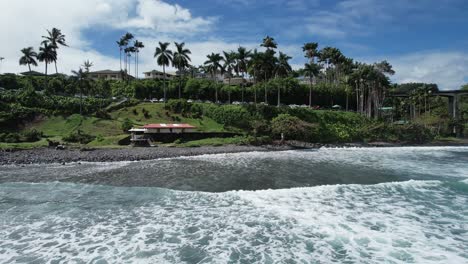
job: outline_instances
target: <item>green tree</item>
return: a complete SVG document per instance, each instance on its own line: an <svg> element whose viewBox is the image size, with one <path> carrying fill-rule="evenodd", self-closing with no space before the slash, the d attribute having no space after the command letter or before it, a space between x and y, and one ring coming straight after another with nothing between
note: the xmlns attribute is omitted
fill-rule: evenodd
<svg viewBox="0 0 468 264"><path fill-rule="evenodd" d="M136 55L135 58L135 78L139 79L138 78L139 74L139 54L140 50L144 48L145 47L143 43L137 40L135 40L134 45Z"/></svg>
<svg viewBox="0 0 468 264"><path fill-rule="evenodd" d="M179 83L178 88L179 100L182 96L181 89L181 78L185 69L189 67L189 63L191 62L191 58L190 57L191 51L183 46L185 46L185 42L179 43L175 42L176 50L174 53L172 62L174 67L178 69L179 73Z"/></svg>
<svg viewBox="0 0 468 264"><path fill-rule="evenodd" d="M20 59L19 62L20 65L27 65L29 69L29 72L31 72L31 65L35 66L37 67L38 65L36 61L38 54L35 52L33 47L29 47L21 50L21 51L23 55Z"/></svg>
<svg viewBox="0 0 468 264"><path fill-rule="evenodd" d="M48 43L55 51L56 55L53 61L54 61L56 72L56 74L58 74L57 63L57 51L59 48L59 46L63 46L68 47L66 43L65 36L66 35L62 34L61 30L54 27L51 31L47 30L48 34L48 36L42 36L45 40L42 42Z"/></svg>
<svg viewBox="0 0 468 264"><path fill-rule="evenodd" d="M280 51L278 59L278 63L275 66L275 73L276 77L286 77L292 70L291 65L290 67L289 61L292 57L289 56L281 52ZM280 107L281 100L280 95L281 97L281 86L277 86L277 107Z"/></svg>
<svg viewBox="0 0 468 264"><path fill-rule="evenodd" d="M157 60L158 65L163 67L163 77L164 97L164 102L167 102L167 94L166 79L167 77L165 71L165 67L169 66L170 64L173 60L173 55L172 51L167 48L171 44L167 42L164 43L160 42L159 43L159 47L156 48L154 56Z"/></svg>
<svg viewBox="0 0 468 264"><path fill-rule="evenodd" d="M208 60L204 62L204 65L208 67L207 70L211 72L212 77L212 79L215 83L215 78L216 74L218 71L222 74L224 69L222 65L221 66L221 61L223 60L222 56L218 53L213 53L209 55L207 55ZM215 102L218 102L218 92L217 85L213 88L215 88Z"/></svg>
<svg viewBox="0 0 468 264"><path fill-rule="evenodd" d="M87 75L87 73L80 67L78 71L72 71L73 77L76 82L77 82L80 92L80 115L82 115L83 95L84 85L86 81Z"/></svg>
<svg viewBox="0 0 468 264"><path fill-rule="evenodd" d="M43 42L43 46L39 48L39 52L37 56L38 60L45 63L45 81L47 87L48 64L49 64L55 61L56 61L57 55L55 48L50 44L46 43L48 42Z"/></svg>

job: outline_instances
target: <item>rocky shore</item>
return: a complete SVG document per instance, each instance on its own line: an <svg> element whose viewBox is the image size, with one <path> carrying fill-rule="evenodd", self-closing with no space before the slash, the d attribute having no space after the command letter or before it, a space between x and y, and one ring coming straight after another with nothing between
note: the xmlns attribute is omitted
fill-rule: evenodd
<svg viewBox="0 0 468 264"><path fill-rule="evenodd" d="M299 149L317 149L322 147L333 148L384 147L433 146L468 146L468 140L464 140L457 143L435 142L420 145L414 144L403 144L383 142L361 143L327 144L318 144L295 141L288 141L281 144L278 142L272 145L258 146L242 146L236 145L214 146L194 147L190 148L186 147L164 147L142 148L98 149L68 149L58 150L54 148L40 148L24 150L0 150L0 165L17 164L43 164L81 162L105 162L128 161L150 160L154 159L180 157L185 156L193 156L209 154L235 153L259 151L263 152Z"/></svg>
<svg viewBox="0 0 468 264"><path fill-rule="evenodd" d="M110 149L71 149L57 150L54 148L41 148L25 150L6 150L0 151L0 165L17 164L38 164L59 163L82 162L103 162L147 160L185 156L192 156L208 154L233 153L259 151L269 151L288 150L293 148L289 146L244 146L228 145L214 147L210 146L191 148L160 147L148 148L132 148Z"/></svg>

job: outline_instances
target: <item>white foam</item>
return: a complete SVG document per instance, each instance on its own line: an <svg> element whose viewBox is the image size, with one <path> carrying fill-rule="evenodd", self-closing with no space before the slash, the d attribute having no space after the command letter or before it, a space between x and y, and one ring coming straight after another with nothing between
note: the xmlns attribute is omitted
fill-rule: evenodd
<svg viewBox="0 0 468 264"><path fill-rule="evenodd" d="M124 188L89 186L56 183L52 186L43 185L44 194L38 194L39 200L31 196L26 205L18 206L8 213L11 218L0 212L3 227L0 231L0 259L14 262L14 258L22 256L36 256L40 259L51 260L59 255L66 260L80 259L87 262L92 260L103 259L112 263L130 262L147 263L180 263L192 256L192 262L225 263L229 261L240 262L274 262L299 261L324 263L345 261L357 263L391 262L396 263L467 263L467 239L450 232L466 229L466 215L453 209L467 207L468 197L462 196L453 199L453 194L439 181L409 181L400 183L387 183L375 185L343 185L275 190L230 192L218 194L156 190L149 188ZM16 184L6 191L19 198L27 199L27 191L28 185ZM81 199L61 200L63 195L46 195L53 190L66 194L73 190L80 193ZM41 189L41 185L35 185L35 194ZM97 209L92 203L103 203ZM0 197L4 197L4 189L0 189ZM36 215L45 211L46 215ZM127 207L127 201L133 201Z"/></svg>

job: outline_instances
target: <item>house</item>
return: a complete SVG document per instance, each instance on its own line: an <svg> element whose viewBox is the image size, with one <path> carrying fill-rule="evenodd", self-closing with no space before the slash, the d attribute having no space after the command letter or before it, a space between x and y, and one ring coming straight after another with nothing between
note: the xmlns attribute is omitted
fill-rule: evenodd
<svg viewBox="0 0 468 264"><path fill-rule="evenodd" d="M195 133L197 128L188 124L148 124L140 128L133 128L128 131L131 133L131 142L135 144L140 143L144 143L152 140L156 138L160 138L162 136L175 136L183 134Z"/></svg>
<svg viewBox="0 0 468 264"><path fill-rule="evenodd" d="M89 79L90 78L94 80L117 80L121 81L130 79L134 79L134 77L128 74L123 71L103 70L100 71L88 72Z"/></svg>
<svg viewBox="0 0 468 264"><path fill-rule="evenodd" d="M177 134L184 133L191 133L195 132L195 127L188 124L148 124L143 127L146 131L144 132L148 134L163 133L173 133Z"/></svg>
<svg viewBox="0 0 468 264"><path fill-rule="evenodd" d="M171 74L166 72L164 76L164 73L156 70L153 70L149 72L144 72L145 79L154 79L161 80L165 79L168 80L172 79L175 75L176 74Z"/></svg>
<svg viewBox="0 0 468 264"><path fill-rule="evenodd" d="M40 72L34 71L28 71L26 72L20 73L20 75L27 76L44 76L46 75Z"/></svg>
<svg viewBox="0 0 468 264"><path fill-rule="evenodd" d="M230 77L224 77L223 82L223 84L232 85L237 85L246 84L248 81L245 79L241 77L234 77L228 78Z"/></svg>

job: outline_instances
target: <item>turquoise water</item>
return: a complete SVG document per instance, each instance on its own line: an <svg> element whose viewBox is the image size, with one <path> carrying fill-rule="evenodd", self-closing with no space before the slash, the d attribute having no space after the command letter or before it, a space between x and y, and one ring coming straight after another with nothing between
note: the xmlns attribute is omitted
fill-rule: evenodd
<svg viewBox="0 0 468 264"><path fill-rule="evenodd" d="M212 155L141 162L91 163L60 165L32 165L23 167L5 166L0 168L0 263L253 263L468 263L468 148L438 147L427 148L321 149L317 151L298 151Z"/></svg>

